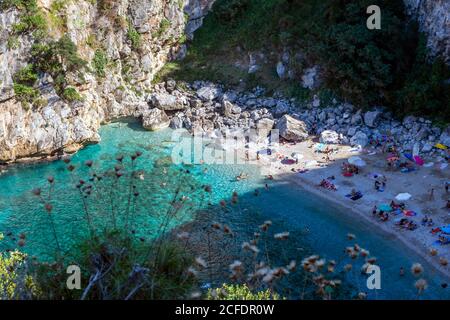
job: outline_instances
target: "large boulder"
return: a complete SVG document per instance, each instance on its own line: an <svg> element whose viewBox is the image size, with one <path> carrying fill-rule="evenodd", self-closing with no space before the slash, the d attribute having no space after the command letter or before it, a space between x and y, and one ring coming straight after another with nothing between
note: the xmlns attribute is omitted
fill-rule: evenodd
<svg viewBox="0 0 450 320"><path fill-rule="evenodd" d="M196 93L199 98L204 101L211 101L217 98L221 95L221 91L217 86L211 85L206 85L208 86L204 86L198 89Z"/></svg>
<svg viewBox="0 0 450 320"><path fill-rule="evenodd" d="M441 135L439 140L440 143L450 147L450 126L446 128Z"/></svg>
<svg viewBox="0 0 450 320"><path fill-rule="evenodd" d="M274 120L267 118L262 118L256 122L256 126L257 132L259 137L263 137L264 138L268 136L274 125Z"/></svg>
<svg viewBox="0 0 450 320"><path fill-rule="evenodd" d="M280 136L289 141L302 141L308 138L308 131L305 122L296 119L288 115L283 115L278 122L276 127L279 131Z"/></svg>
<svg viewBox="0 0 450 320"><path fill-rule="evenodd" d="M358 131L350 140L350 142L352 146L356 146L358 145L362 147L364 147L368 144L369 140L367 136L364 132L360 131Z"/></svg>
<svg viewBox="0 0 450 320"><path fill-rule="evenodd" d="M185 100L178 97L174 95L162 92L158 93L155 93L150 96L150 103L152 107L167 111L180 110L184 109L187 107L187 103Z"/></svg>
<svg viewBox="0 0 450 320"><path fill-rule="evenodd" d="M376 127L377 124L382 114L380 111L369 111L364 114L364 122L367 126L372 128Z"/></svg>
<svg viewBox="0 0 450 320"><path fill-rule="evenodd" d="M326 130L322 132L320 136L320 141L321 143L332 144L337 144L340 142L339 135L336 131L330 130Z"/></svg>
<svg viewBox="0 0 450 320"><path fill-rule="evenodd" d="M183 120L178 116L174 116L170 121L170 128L175 129L179 129L183 128Z"/></svg>
<svg viewBox="0 0 450 320"><path fill-rule="evenodd" d="M241 113L241 108L237 106L226 100L223 100L222 104L223 114L227 117L232 117Z"/></svg>
<svg viewBox="0 0 450 320"><path fill-rule="evenodd" d="M170 119L169 118L164 111L157 108L154 108L143 114L143 127L148 130L154 131L169 127L170 123Z"/></svg>

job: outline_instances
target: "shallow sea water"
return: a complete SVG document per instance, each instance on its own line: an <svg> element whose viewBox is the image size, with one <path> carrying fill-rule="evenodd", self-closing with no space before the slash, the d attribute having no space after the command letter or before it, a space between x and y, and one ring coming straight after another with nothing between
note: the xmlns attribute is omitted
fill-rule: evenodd
<svg viewBox="0 0 450 320"><path fill-rule="evenodd" d="M189 170L189 174L183 174L183 189L189 196L188 202L192 210L180 213L170 224L171 229L191 220L193 211L208 206L201 193L194 191L206 184L212 185L213 190L209 207L218 205L221 199L229 201L234 190L239 194L239 203L235 206L229 205L221 219L228 224L236 235L237 241L249 241L257 227L267 219L273 222L273 232L290 231L290 239L284 242L270 241L274 244L269 249L276 262L287 264L292 258L300 262L303 257L312 254L318 254L327 259L334 259L338 264L337 269L348 263L354 263L354 272L339 275L344 281L345 293L342 298L350 298L360 291L366 292L371 299L412 299L417 297L414 285L416 278L410 274L409 269L413 262L421 262L425 267L425 277L430 285L420 298L435 299L450 299L450 288L444 289L440 284L445 281L423 261L395 240L377 231L375 227L358 221L334 205L282 182L271 184L269 190L264 189L265 181L256 167L241 165L200 165L184 166L171 164L170 158L172 146L170 129L157 132L147 132L136 123L113 123L102 127L100 132L102 140L99 144L87 146L72 157L72 163L77 166L76 174L68 173L65 162L59 161L14 166L0 176L0 232L12 235L0 243L0 249L13 248L18 234L26 233L26 245L21 249L44 260L51 257L55 245L50 228L48 215L31 191L39 186L46 196L48 189L47 176L55 177L51 202L53 206L52 215L61 244L65 250L70 250L75 240L87 234L81 198L74 186L78 180L75 176L88 177L88 171L104 172L110 169L117 163L115 159L118 154L126 155L126 165L131 166L128 156L138 150L143 152L136 165L136 170L141 170L145 180L137 179L140 200L130 200L137 208L133 230L141 237L159 236L161 220L175 189L179 186L180 170ZM360 275L359 268L364 263L351 261L344 253L344 248L355 243L346 239L347 233L354 233L357 237L356 242L376 257L381 270L381 290L368 290L366 286L367 275ZM298 299L302 286L301 278L292 276L282 283L287 296ZM117 187L112 196L121 198L116 205L116 211L126 207L128 188L127 184L121 188ZM91 210L105 210L111 206L110 196L94 199ZM112 224L106 213L103 220L100 214L97 223L107 230ZM247 172L250 178L236 183L235 177L241 172ZM95 165L90 169L81 165L87 160L93 160ZM105 179L103 188L109 189L114 180ZM407 273L403 278L399 276L399 267L404 267ZM255 188L259 190L259 196L254 195Z"/></svg>

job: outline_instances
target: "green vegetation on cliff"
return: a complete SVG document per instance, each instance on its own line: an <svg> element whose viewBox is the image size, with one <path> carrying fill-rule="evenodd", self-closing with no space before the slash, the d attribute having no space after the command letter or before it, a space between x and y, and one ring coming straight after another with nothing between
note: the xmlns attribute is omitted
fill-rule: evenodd
<svg viewBox="0 0 450 320"><path fill-rule="evenodd" d="M305 92L297 82L305 68L318 64L323 70L323 82L318 94L325 90L361 106L386 105L392 109L396 115L413 114L430 116L446 121L450 121L450 90L448 81L450 74L449 68L441 60L430 61L426 59L426 47L415 23L405 16L403 0L359 0L355 1L339 0L218 0L213 7L212 13L207 16L202 27L197 31L189 49L187 57L183 62L168 65L160 74L160 78L171 77L190 81L200 79L219 81L231 85L237 85L243 80L249 86L260 84L271 90L282 90L305 97ZM279 80L274 67L280 55L286 48L290 52L289 63L298 80ZM382 8L382 30L369 30L366 26L366 8L374 3ZM261 65L257 72L249 74L244 66L250 52L264 52L269 63Z"/></svg>

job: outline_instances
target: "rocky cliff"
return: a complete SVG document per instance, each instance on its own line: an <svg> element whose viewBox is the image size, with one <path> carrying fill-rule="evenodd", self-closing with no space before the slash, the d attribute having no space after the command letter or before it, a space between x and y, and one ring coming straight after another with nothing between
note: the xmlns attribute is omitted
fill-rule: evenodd
<svg viewBox="0 0 450 320"><path fill-rule="evenodd" d="M86 0L82 1L62 0L21 0L4 4L0 16L0 162L7 162L30 156L42 156L64 151L75 151L85 143L99 141L97 130L101 123L122 117L139 116L149 111L147 97L155 73L170 59L177 59L186 51L184 43L201 24L204 16L212 4L212 0L122 0L118 1L104 0ZM33 63L33 53L37 45L48 44L64 36L69 38L59 51L68 50L71 41L76 47L77 55L87 66L82 70L69 70L63 60L58 76L38 70L35 83L24 89L37 90L39 98L25 101L18 96L19 88L14 85L18 72ZM64 86L72 91L57 90L61 87L61 69ZM61 92L73 94L64 96ZM67 59L74 59L73 55Z"/></svg>
<svg viewBox="0 0 450 320"><path fill-rule="evenodd" d="M447 63L450 63L450 0L404 0L404 1L408 14L418 20L421 31L425 32L427 36L428 46L432 55L435 56L441 56L445 58Z"/></svg>

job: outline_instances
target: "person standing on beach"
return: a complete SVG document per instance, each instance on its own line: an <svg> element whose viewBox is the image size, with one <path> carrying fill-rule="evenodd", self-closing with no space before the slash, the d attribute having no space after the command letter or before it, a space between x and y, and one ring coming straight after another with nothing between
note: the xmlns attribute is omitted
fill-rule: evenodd
<svg viewBox="0 0 450 320"><path fill-rule="evenodd" d="M430 200L431 202L434 198L434 188L431 188L430 195L429 201Z"/></svg>
<svg viewBox="0 0 450 320"><path fill-rule="evenodd" d="M450 186L449 182L446 181L445 184L445 190L447 194L449 190L449 184Z"/></svg>

